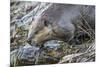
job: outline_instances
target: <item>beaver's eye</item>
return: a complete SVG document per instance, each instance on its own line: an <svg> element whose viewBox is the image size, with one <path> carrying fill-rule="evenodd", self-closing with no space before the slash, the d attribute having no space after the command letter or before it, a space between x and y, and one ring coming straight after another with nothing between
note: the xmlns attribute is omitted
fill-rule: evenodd
<svg viewBox="0 0 100 67"><path fill-rule="evenodd" d="M48 21L45 20L44 23L45 26L48 26Z"/></svg>

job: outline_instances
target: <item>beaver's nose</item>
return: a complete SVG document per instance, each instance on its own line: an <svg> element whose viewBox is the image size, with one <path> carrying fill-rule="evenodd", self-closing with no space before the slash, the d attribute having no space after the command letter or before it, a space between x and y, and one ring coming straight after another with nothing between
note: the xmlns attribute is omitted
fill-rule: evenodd
<svg viewBox="0 0 100 67"><path fill-rule="evenodd" d="M32 47L33 45L36 46L37 44L35 41L31 40L27 40L27 43L31 45Z"/></svg>

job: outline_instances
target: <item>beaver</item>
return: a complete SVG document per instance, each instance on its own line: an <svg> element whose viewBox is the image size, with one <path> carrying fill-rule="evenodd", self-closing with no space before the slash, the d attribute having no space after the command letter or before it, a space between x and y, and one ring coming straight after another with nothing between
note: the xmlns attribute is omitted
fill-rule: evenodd
<svg viewBox="0 0 100 67"><path fill-rule="evenodd" d="M78 28L77 26L81 25L81 21L82 23L84 19L85 16L85 18L88 23L89 25L90 23L91 29L95 30L93 29L95 29L94 24L95 26L95 6L93 5L80 5L64 4L52 3L52 5L40 14L38 14L40 15L33 20L35 21L32 21L32 23L29 29L27 40L29 42L31 42L31 44L34 43L40 46L43 46L46 41L53 40L58 40L62 41L69 42L73 39L74 39L75 33L75 31L76 33ZM74 18L74 22L72 21ZM85 25L83 22L83 26Z"/></svg>

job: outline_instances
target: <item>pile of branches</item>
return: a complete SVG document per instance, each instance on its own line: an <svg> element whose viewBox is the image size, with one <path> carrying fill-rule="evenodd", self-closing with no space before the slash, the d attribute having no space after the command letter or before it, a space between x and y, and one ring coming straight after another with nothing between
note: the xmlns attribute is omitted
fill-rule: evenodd
<svg viewBox="0 0 100 67"><path fill-rule="evenodd" d="M72 54L66 55L59 61L60 65L62 63L73 63L86 62L91 62L95 61L95 43L90 43L92 44L89 44L88 48L83 52L79 52Z"/></svg>

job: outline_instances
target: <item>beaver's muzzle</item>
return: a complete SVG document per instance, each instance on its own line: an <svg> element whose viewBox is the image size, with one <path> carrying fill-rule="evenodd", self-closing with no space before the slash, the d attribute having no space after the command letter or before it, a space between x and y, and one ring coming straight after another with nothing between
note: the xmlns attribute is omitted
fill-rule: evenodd
<svg viewBox="0 0 100 67"><path fill-rule="evenodd" d="M41 44L39 44L32 40L27 40L27 43L31 45L31 46L40 47L41 47Z"/></svg>

